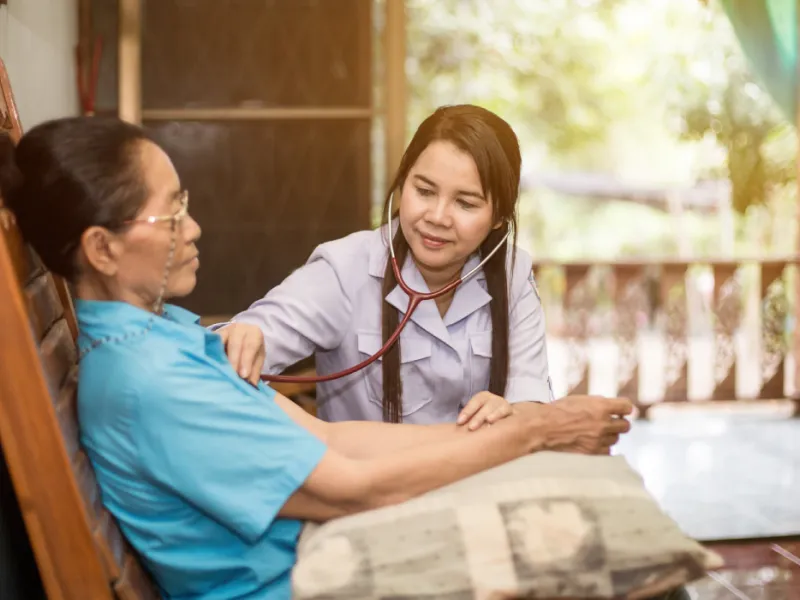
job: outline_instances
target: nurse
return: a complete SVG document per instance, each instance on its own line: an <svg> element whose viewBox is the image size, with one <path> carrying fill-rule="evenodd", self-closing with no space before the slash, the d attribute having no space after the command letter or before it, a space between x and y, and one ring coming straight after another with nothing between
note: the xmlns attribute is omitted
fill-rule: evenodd
<svg viewBox="0 0 800 600"><path fill-rule="evenodd" d="M441 107L421 123L404 154L386 200L393 197L394 248L406 283L419 291L436 291L473 268L511 231L508 241L485 265L479 273L443 297L420 304L393 350L364 370L339 380L318 384L318 416L328 421L363 420L428 424L454 421L474 429L510 415L512 403L527 401L550 402L553 398L548 369L543 311L532 275L532 257L515 246L521 158L517 137L509 125L494 113L474 105ZM229 358L243 377L255 380L263 359L263 373L276 373L315 353L317 372L322 375L349 368L378 351L394 330L407 307L409 299L397 285L389 260L385 207L383 228L359 232L317 247L305 265L218 331L226 341ZM487 390L495 395L487 402L487 395L474 396Z"/></svg>

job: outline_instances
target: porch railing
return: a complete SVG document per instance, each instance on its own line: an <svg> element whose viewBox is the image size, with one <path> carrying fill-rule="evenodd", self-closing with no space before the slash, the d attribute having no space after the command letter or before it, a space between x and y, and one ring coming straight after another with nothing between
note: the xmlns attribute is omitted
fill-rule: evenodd
<svg viewBox="0 0 800 600"><path fill-rule="evenodd" d="M797 387L794 376L795 291L799 256L776 259L731 260L575 262L539 262L533 267L546 316L551 370L558 393L600 393L626 395L645 411L655 403L694 401L767 400L794 398Z"/></svg>

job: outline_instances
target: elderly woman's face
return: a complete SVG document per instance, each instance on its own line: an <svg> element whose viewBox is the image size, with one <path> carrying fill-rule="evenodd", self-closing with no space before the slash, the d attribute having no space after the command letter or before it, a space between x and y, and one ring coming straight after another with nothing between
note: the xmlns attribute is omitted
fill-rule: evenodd
<svg viewBox="0 0 800 600"><path fill-rule="evenodd" d="M133 223L123 235L124 250L118 258L117 284L129 294L133 294L147 303L155 301L163 285L172 244L174 248L165 289L164 298L185 296L193 290L196 284L196 273L199 266L198 251L196 244L201 232L198 225L186 212L187 195L181 189L179 178L168 156L155 144L144 141L141 145L141 169L149 194L147 200ZM149 217L157 217L156 222L146 222ZM174 217L171 221L160 217Z"/></svg>

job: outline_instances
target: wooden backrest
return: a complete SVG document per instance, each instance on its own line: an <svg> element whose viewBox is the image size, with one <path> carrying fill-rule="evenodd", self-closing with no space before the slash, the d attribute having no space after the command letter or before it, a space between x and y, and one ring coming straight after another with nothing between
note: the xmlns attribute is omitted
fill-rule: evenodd
<svg viewBox="0 0 800 600"><path fill-rule="evenodd" d="M110 514L103 507L91 465L79 442L76 402L77 364L75 315L66 284L46 270L31 248L23 242L11 212L4 208L0 197L0 377L0 441L42 580L50 600L150 600L158 598L151 581L134 556ZM16 142L22 133L4 65L0 61L0 135L9 135Z"/></svg>

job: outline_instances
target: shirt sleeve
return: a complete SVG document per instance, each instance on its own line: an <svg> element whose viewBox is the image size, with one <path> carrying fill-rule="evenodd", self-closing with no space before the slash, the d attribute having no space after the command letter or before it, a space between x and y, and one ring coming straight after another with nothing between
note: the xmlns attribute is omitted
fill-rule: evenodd
<svg viewBox="0 0 800 600"><path fill-rule="evenodd" d="M544 313L529 262L526 260L521 274L516 268L514 274L517 284L512 286L512 301L509 319L509 353L510 357L509 376L506 388L506 400L511 403L527 401L550 402L554 400L549 372L546 342L546 333Z"/></svg>
<svg viewBox="0 0 800 600"><path fill-rule="evenodd" d="M261 392L200 363L194 364L188 357L184 365L171 364L166 374L156 378L164 389L151 390L147 400L140 404L137 417L136 443L145 475L228 528L251 544L264 534L288 499L304 482L322 458L327 448L320 440L295 423L274 401L274 390L263 388Z"/></svg>
<svg viewBox="0 0 800 600"><path fill-rule="evenodd" d="M233 322L249 323L258 326L264 334L266 353L263 373L279 373L289 366L309 356L319 349L331 350L339 346L352 320L352 305L333 266L320 256L293 272L289 277L246 310L234 317Z"/></svg>

